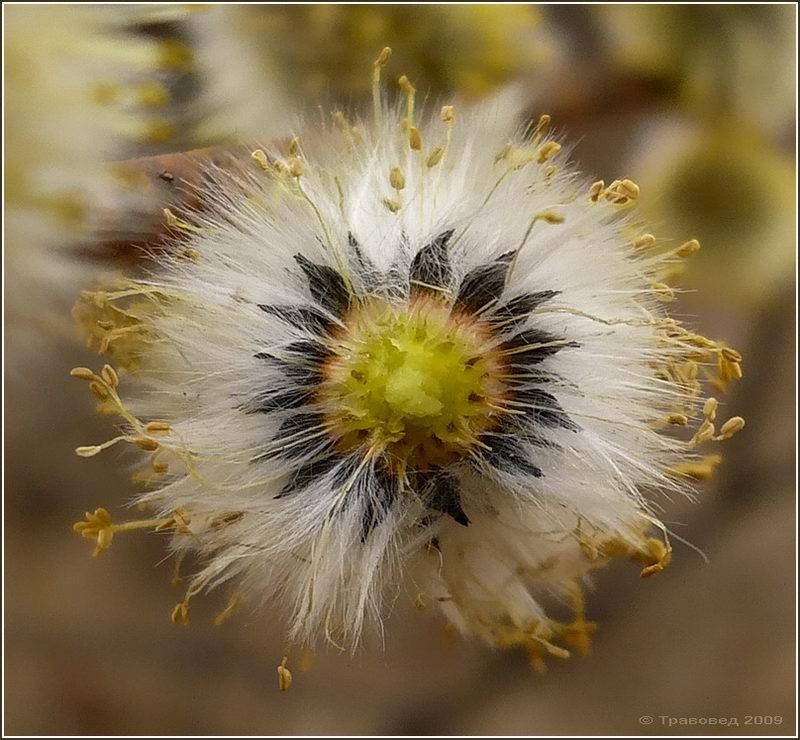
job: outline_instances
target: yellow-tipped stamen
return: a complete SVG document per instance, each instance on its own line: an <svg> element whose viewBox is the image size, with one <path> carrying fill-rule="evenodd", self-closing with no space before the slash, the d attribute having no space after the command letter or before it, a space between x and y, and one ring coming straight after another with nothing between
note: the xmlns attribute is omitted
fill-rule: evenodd
<svg viewBox="0 0 800 740"><path fill-rule="evenodd" d="M378 56L373 63L372 86L373 112L375 125L378 129L382 124L382 111L381 84L381 73L382 69L389 61L392 51L389 46L383 48Z"/></svg>

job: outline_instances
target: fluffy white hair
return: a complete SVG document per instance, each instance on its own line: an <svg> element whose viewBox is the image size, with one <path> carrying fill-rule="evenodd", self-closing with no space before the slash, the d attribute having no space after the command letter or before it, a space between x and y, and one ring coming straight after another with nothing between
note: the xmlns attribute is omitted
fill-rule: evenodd
<svg viewBox="0 0 800 740"><path fill-rule="evenodd" d="M524 644L536 660L544 652L564 654L553 642L580 645L579 630L547 617L548 599L569 599L582 621L579 583L588 571L617 553L637 558L654 573L666 563L670 549L647 536L651 528L662 529L653 502L658 495L686 490L684 482L670 474L691 456L689 444L663 432L667 417L682 424L695 415L696 361L706 352L698 338L664 315L669 289L655 278L665 261L626 213L639 192L630 180L589 184L570 167L544 116L537 128L515 133L504 98L455 116L449 107L413 126L414 110L379 108L378 120L355 126L348 122L289 143L287 151L260 150L237 172L211 168L201 193L204 208L175 223L181 232L169 257L161 255L150 279L85 295L85 304L104 311L113 305L132 329L106 338L110 356L135 360L133 401L118 401L114 382L99 390L127 419L124 435L157 457L152 467L163 476L138 502L152 505L174 530L173 550L197 554L201 565L188 594L227 582L288 612L290 639L305 642L324 634L332 643L356 644L366 621L379 624L391 600L404 590L420 603L435 602L459 630L480 635L492 644ZM428 277L450 301L471 301L478 319L495 327L488 351L510 348L532 363L512 379L521 417L510 410L502 433L478 450L479 464L460 463L445 471L454 498L434 503L411 490L382 500L386 488L368 455L344 455L314 470L330 446L326 425L303 421L316 402L299 400L308 381L286 355L310 362L319 344L335 347L344 324L336 297L345 288L355 303L376 295L403 310L416 271L425 262ZM470 290L489 300L478 309Z"/></svg>

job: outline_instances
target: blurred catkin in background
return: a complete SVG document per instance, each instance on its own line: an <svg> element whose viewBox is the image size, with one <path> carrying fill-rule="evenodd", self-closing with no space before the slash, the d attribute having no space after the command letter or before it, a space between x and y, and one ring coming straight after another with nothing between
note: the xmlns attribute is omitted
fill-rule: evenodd
<svg viewBox="0 0 800 740"><path fill-rule="evenodd" d="M772 732L789 732L794 725L793 556L794 365L796 9L792 6L391 6L215 7L141 15L132 7L5 7L5 215L6 405L6 728L8 733L245 733L638 734L644 715L740 717L733 734L759 734L765 727L745 724L744 714L769 717ZM83 253L116 190L102 162L129 156L289 136L322 105L326 113L364 104L369 92L372 59L385 44L394 47L392 69L405 74L434 100L487 96L514 82L524 91L533 120L546 111L576 145L571 154L584 172L633 177L642 187L641 206L659 238L697 237L704 247L677 282L692 289L677 298L676 311L745 352L745 377L734 396L720 400L746 415L749 427L723 451L726 459L695 505L671 501L663 515L675 532L707 553L709 565L682 547L658 584L638 581L624 565L599 572L590 617L600 622L593 653L534 676L520 653L497 653L441 635L435 620L399 610L389 625L385 654L375 646L355 659L324 651L285 695L275 690L275 663L284 645L274 622L246 610L219 630L211 622L224 603L200 605L188 630L170 623L167 607L181 596L169 586L169 566L151 567L163 554L159 535L115 543L113 557L93 560L68 528L75 514L103 501L120 508L133 494L126 456L79 461L72 450L109 430L66 374L73 365L97 366L99 358L46 329L59 316L66 325L72 297L91 279L72 252ZM9 371L23 353L7 342L14 332L36 348L10 386ZM137 201L136 182L121 197ZM654 724L656 735L677 729Z"/></svg>

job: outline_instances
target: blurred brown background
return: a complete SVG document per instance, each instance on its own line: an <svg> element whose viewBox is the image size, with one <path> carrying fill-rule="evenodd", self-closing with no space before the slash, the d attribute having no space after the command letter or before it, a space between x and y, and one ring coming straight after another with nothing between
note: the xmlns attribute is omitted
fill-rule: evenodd
<svg viewBox="0 0 800 740"><path fill-rule="evenodd" d="M628 175L643 185L642 205L657 235L701 239L704 250L690 263L675 312L707 335L724 339L743 353L745 377L722 402L748 421L745 430L721 449L726 460L714 480L702 487L697 505L680 500L666 504L664 521L708 556L708 564L689 547L678 545L672 565L655 579L640 581L636 567L620 562L597 574L587 612L600 623L591 657L549 662L548 674L535 675L522 654L492 652L480 645L447 638L437 617L400 607L387 624L385 650L373 642L355 659L322 650L308 673L299 671L299 655L289 653L295 683L288 693L278 693L275 668L285 649L275 621L247 609L219 629L211 622L223 604L213 598L194 601L190 627L174 626L168 614L182 594L169 586L170 568L157 534L118 536L111 551L92 560L89 546L69 530L84 510L103 505L118 513L133 493L126 457L109 454L86 461L74 456L74 447L107 438L109 420L95 417L83 385L67 378L70 367L99 362L69 341L45 341L22 371L7 376L5 433L5 732L13 734L672 734L791 734L795 727L795 190L795 6L756 6L550 6L533 9L530 59L514 73L530 92L532 117L546 111L574 145L573 156L582 170L607 179ZM436 24L461 10L448 5L433 19L424 8L394 6L391 44L403 45L403 29L434 28L408 41L436 71L430 78L463 84L475 75L448 77L447 65L459 59L458 37L442 60L424 49L437 41ZM313 21L318 38L366 23L355 7L340 7L335 19ZM736 718L738 726L668 724L660 718ZM142 33L173 33L192 44L192 37L171 21L142 28ZM483 8L477 33L503 21L501 8ZM306 19L286 10L283 19L301 40ZM313 81L325 80L324 56L314 60ZM304 59L289 60L302 75Z"/></svg>

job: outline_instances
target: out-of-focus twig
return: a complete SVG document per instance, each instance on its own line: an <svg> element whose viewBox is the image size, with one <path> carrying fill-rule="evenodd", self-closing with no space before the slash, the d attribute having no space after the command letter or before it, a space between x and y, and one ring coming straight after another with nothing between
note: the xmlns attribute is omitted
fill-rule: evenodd
<svg viewBox="0 0 800 740"><path fill-rule="evenodd" d="M144 249L156 249L164 247L168 231L164 212L166 208L179 213L187 208L203 210L199 188L209 165L228 166L242 160L241 154L230 147L214 147L184 152L136 158L114 163L113 167L117 175L135 195L136 208L134 213L121 213L112 209L102 218L97 230L97 246L92 251L93 256L102 260L121 261L135 259L142 254Z"/></svg>

